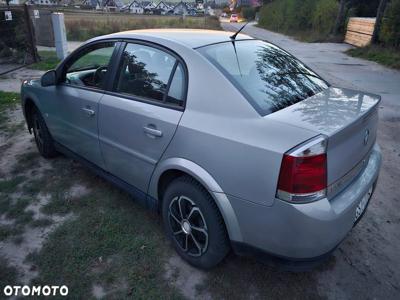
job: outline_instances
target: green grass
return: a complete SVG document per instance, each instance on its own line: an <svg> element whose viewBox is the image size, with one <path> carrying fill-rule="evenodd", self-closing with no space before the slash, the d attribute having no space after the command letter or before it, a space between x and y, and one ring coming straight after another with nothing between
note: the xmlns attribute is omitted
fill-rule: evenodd
<svg viewBox="0 0 400 300"><path fill-rule="evenodd" d="M28 68L37 70L41 70L45 71L53 69L57 66L60 61L57 57L55 51L39 51L39 55L41 59L42 60L38 62L28 66Z"/></svg>
<svg viewBox="0 0 400 300"><path fill-rule="evenodd" d="M19 105L20 95L17 93L0 91L0 131L5 130L9 118L7 114L7 110L15 108L18 103Z"/></svg>
<svg viewBox="0 0 400 300"><path fill-rule="evenodd" d="M23 176L17 176L10 179L2 180L0 180L0 193L4 193L7 194L15 191L18 185L22 183L22 182L27 179Z"/></svg>
<svg viewBox="0 0 400 300"><path fill-rule="evenodd" d="M17 107L20 103L20 94L12 92L5 92L0 90L0 134L7 138L13 136L24 128L24 122L17 123L13 123L9 122L10 120L9 113Z"/></svg>
<svg viewBox="0 0 400 300"><path fill-rule="evenodd" d="M0 257L0 282L1 296L3 293L3 288L7 285L13 285L17 284L17 276L18 274L16 269L8 265L6 258Z"/></svg>
<svg viewBox="0 0 400 300"><path fill-rule="evenodd" d="M0 90L0 111L3 111L9 108L11 108L13 107L18 103L20 95L18 93L10 92L5 92Z"/></svg>
<svg viewBox="0 0 400 300"><path fill-rule="evenodd" d="M53 224L55 216L69 216L65 222L59 225L47 238L42 249L27 258L37 267L39 274L32 284L42 284L68 285L70 298L93 298L92 291L94 285L100 285L107 294L108 299L132 298L181 299L180 293L165 280L163 267L170 254L170 249L161 228L159 216L146 210L132 200L130 196L84 169L78 164L61 156L51 161L52 168L42 171L40 176L25 178L23 174L28 170L36 169L40 166L36 154L29 152L17 157L17 163L14 167L12 179L0 181L0 213L10 220L14 220L14 224L0 226L0 239L17 244L23 242L21 234L28 226L44 228ZM41 207L41 213L47 215L34 220L31 212L27 210L28 205L37 202L39 193L50 195L48 204ZM83 184L90 191L84 195L72 197L68 191L75 184ZM4 275L5 280L11 282L17 280L11 276ZM20 193L20 197L12 201L11 194Z"/></svg>
<svg viewBox="0 0 400 300"><path fill-rule="evenodd" d="M52 219L48 218L42 218L35 220L30 223L30 226L33 227L47 227L53 224L54 223Z"/></svg>
<svg viewBox="0 0 400 300"><path fill-rule="evenodd" d="M367 47L350 49L346 53L351 56L365 59L370 60L395 69L400 69L400 49L390 48L385 47L381 46L369 46Z"/></svg>
<svg viewBox="0 0 400 300"><path fill-rule="evenodd" d="M20 233L20 232L15 230L14 226L8 225L0 225L0 241L6 240L8 238L15 235Z"/></svg>
<svg viewBox="0 0 400 300"><path fill-rule="evenodd" d="M32 255L29 259L39 268L39 277L34 280L34 284L43 284L50 281L54 284L65 284L69 287L70 297L90 298L94 284L102 286L107 293L108 298L118 299L127 297L138 298L181 298L180 294L167 283L163 277L163 265L169 251L162 231L158 223L158 217L133 202L128 195L113 187L102 180L89 175L89 181L83 180L86 184L91 181L98 184L91 185L92 193L77 199L68 199L59 197L53 197L48 207L43 212L50 214L58 214L73 213L75 217L67 221L53 232L40 252ZM61 206L63 209L54 209Z"/></svg>
<svg viewBox="0 0 400 300"><path fill-rule="evenodd" d="M25 226L33 221L33 211L26 211L27 206L31 203L32 200L28 198L19 198L13 201L7 194L0 193L0 215L2 215L8 220L13 221L13 224L0 224L0 241L6 239L10 237L15 237L19 235L23 232Z"/></svg>

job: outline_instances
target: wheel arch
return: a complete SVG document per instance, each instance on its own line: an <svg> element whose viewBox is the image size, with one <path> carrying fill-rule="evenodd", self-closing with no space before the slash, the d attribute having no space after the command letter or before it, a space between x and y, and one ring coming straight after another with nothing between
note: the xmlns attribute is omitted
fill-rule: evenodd
<svg viewBox="0 0 400 300"><path fill-rule="evenodd" d="M230 240L237 241L243 241L242 236L237 218L232 206L229 200L214 178L203 168L192 161L182 158L170 158L159 163L153 174L148 191L149 195L155 199L158 199L160 205L162 202L162 193L171 181L180 176L185 175L190 176L200 183L210 194L215 202L224 220Z"/></svg>
<svg viewBox="0 0 400 300"><path fill-rule="evenodd" d="M26 121L29 132L30 133L32 133L32 113L35 108L38 109L37 105L33 99L33 98L28 96L24 98L23 105L23 111Z"/></svg>

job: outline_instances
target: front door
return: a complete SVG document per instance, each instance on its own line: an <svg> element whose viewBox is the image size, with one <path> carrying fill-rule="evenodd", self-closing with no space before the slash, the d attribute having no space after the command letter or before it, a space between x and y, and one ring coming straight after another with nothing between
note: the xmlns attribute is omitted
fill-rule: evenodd
<svg viewBox="0 0 400 300"><path fill-rule="evenodd" d="M143 192L147 192L148 183L157 162L158 162L173 136L183 112L183 103L186 85L183 64L172 54L166 50L143 44L128 43L123 52L119 68L112 93L105 94L100 102L99 111L99 136L100 144L107 170Z"/></svg>
<svg viewBox="0 0 400 300"><path fill-rule="evenodd" d="M104 92L103 88L107 74L108 67L115 47L115 42L101 42L84 48L67 61L63 69L61 79L59 84L53 87L52 97L48 102L49 111L47 116L50 130L55 140L77 154L99 166L104 168L104 162L101 155L98 138L98 110L99 102Z"/></svg>

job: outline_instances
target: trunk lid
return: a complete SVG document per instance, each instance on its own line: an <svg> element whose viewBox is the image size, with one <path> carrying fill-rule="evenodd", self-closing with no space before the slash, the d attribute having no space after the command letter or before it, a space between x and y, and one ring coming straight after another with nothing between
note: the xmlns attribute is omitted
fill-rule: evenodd
<svg viewBox="0 0 400 300"><path fill-rule="evenodd" d="M363 165L364 165L375 142L378 122L378 112L377 108L380 101L380 96L368 93L347 89L335 88L331 87L311 97L265 117L313 131L317 134L322 134L328 136L328 146L327 150L328 166L328 186L331 186L327 194L331 195L336 193L361 171Z"/></svg>

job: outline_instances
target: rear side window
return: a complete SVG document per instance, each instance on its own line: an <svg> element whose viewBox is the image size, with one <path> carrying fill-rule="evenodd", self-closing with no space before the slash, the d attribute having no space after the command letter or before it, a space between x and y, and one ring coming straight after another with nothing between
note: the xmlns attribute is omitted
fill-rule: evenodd
<svg viewBox="0 0 400 300"><path fill-rule="evenodd" d="M181 106L183 106L184 97L185 89L185 81L184 72L181 63L179 63L176 68L175 72L170 85L166 101L169 103L174 104Z"/></svg>
<svg viewBox="0 0 400 300"><path fill-rule="evenodd" d="M122 65L115 90L121 93L140 97L158 101L164 101L167 91L169 80L177 62L175 58L168 53L156 48L150 47L145 45L128 43L124 51L122 60Z"/></svg>
<svg viewBox="0 0 400 300"><path fill-rule="evenodd" d="M263 116L279 110L312 96L329 87L328 84L319 76L294 57L278 47L263 41L255 40L247 40L210 45L197 49L226 76L242 93L257 111Z"/></svg>

